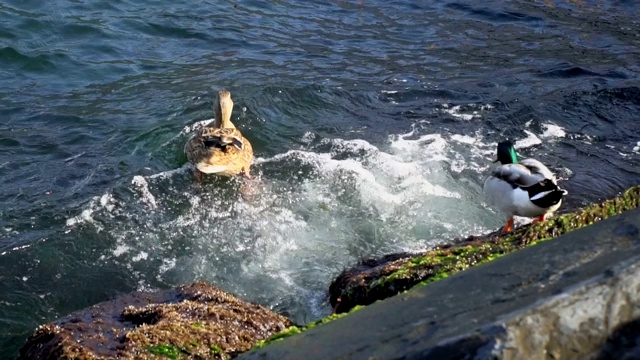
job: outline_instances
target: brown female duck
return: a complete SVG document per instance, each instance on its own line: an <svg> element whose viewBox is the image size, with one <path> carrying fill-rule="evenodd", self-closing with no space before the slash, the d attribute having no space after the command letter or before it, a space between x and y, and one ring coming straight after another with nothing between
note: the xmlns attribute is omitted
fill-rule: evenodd
<svg viewBox="0 0 640 360"><path fill-rule="evenodd" d="M190 163L194 165L196 178L200 180L203 174L213 174L233 176L241 173L250 179L250 167L253 160L253 152L251 144L231 122L233 103L230 92L226 90L220 90L215 105L215 122L197 131L186 144L184 150Z"/></svg>

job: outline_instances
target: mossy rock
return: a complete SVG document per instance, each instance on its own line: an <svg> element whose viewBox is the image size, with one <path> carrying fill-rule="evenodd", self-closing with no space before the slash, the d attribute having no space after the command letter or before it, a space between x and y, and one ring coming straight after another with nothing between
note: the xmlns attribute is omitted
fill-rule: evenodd
<svg viewBox="0 0 640 360"><path fill-rule="evenodd" d="M258 349L263 347L274 342L280 341L286 338L303 332L309 329L332 321L342 317L350 313L358 310L364 307L362 306L354 306L348 313L332 314L326 317L303 326L298 326L294 325L288 328L273 335L267 339L263 340L259 342L253 346L252 350Z"/></svg>
<svg viewBox="0 0 640 360"><path fill-rule="evenodd" d="M72 314L53 323L40 326L20 350L20 359L228 359L248 350L257 343L291 326L290 320L261 306L243 301L204 282L198 282L178 288L150 293L134 292Z"/></svg>
<svg viewBox="0 0 640 360"><path fill-rule="evenodd" d="M503 234L499 231L480 236L470 236L464 239L455 239L447 245L441 245L429 251L415 254L393 254L377 259L369 259L361 262L354 267L342 272L330 285L330 302L336 313L346 312L355 306L366 305L395 295L406 290L441 279L475 265L490 261L503 255L567 233L589 225L601 220L638 207L640 203L640 185L629 189L620 196L576 211L556 216L545 221L520 227L511 233Z"/></svg>

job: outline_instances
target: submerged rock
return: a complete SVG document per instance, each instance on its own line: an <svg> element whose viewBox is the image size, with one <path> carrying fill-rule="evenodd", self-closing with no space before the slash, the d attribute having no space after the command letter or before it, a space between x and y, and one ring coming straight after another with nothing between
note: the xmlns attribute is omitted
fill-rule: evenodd
<svg viewBox="0 0 640 360"><path fill-rule="evenodd" d="M20 359L148 359L162 357L174 359L226 359L248 350L255 344L292 325L288 319L261 306L243 301L205 282L197 282L190 285L151 293L134 292L74 313L53 323L40 326L20 350Z"/></svg>
<svg viewBox="0 0 640 360"><path fill-rule="evenodd" d="M543 222L524 226L508 234L502 234L498 231L480 236L471 236L464 239L455 239L449 244L439 246L427 252L411 254L392 254L379 259L368 259L341 273L331 284L329 291L330 302L336 313L346 312L358 305L368 305L376 301L390 297L418 285L422 285L448 276L477 264L489 261L503 255L539 242L551 239L628 210L637 208L640 204L640 185L629 189L619 197L569 213L556 216Z"/></svg>

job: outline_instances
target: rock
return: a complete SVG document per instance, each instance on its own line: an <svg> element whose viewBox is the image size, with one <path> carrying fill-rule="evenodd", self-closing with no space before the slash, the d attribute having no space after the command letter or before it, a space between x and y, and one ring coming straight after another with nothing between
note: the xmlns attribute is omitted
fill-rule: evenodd
<svg viewBox="0 0 640 360"><path fill-rule="evenodd" d="M381 287L375 288L379 293L371 294L360 291L355 292L350 296L344 296L349 291L360 286L365 286L375 279L384 277L389 275L407 263L413 257L419 255L404 252L384 256L379 258L367 259L363 260L350 269L345 270L330 284L329 291L329 300L334 309L334 313L343 313L348 310L357 305L368 305L376 299L382 299L396 294L400 289L409 287L415 284L410 279L402 283L396 283L394 287L383 288ZM342 302L342 297L346 300Z"/></svg>
<svg viewBox="0 0 640 360"><path fill-rule="evenodd" d="M540 223L524 226L507 235L496 232L480 236L470 236L464 239L455 239L447 244L439 246L430 251L412 254L398 254L388 255L380 259L368 259L341 273L332 283L329 290L329 300L336 313L346 312L358 305L368 305L376 301L390 297L419 285L423 285L445 277L468 268L494 259L503 255L581 228L617 214L636 208L640 205L640 185L629 189L622 196L569 213L559 215ZM616 229L616 234L637 234L638 229L632 226Z"/></svg>
<svg viewBox="0 0 640 360"><path fill-rule="evenodd" d="M19 359L154 359L161 355L167 358L179 359L226 359L249 349L256 343L292 325L289 320L261 306L246 302L203 282L197 282L190 285L151 293L139 292L131 293L74 313L53 323L40 326L21 349Z"/></svg>

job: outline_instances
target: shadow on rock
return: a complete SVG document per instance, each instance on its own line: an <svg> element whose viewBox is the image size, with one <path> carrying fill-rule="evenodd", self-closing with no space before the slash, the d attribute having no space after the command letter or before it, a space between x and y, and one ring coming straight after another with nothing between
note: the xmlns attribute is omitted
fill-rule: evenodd
<svg viewBox="0 0 640 360"><path fill-rule="evenodd" d="M593 358L597 360L607 360L611 359L620 360L627 360L640 359L640 320L636 320L625 324L617 328L609 337L606 342L602 347L600 352Z"/></svg>

